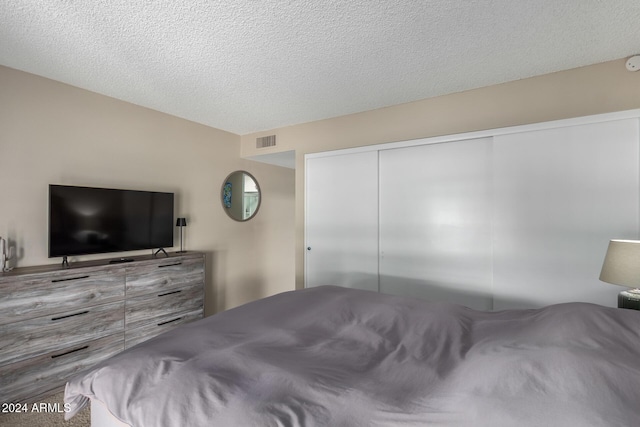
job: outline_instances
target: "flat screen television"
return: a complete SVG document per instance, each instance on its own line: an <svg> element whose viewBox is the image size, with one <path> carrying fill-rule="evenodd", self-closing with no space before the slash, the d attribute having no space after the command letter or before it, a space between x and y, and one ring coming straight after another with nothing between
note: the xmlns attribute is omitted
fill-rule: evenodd
<svg viewBox="0 0 640 427"><path fill-rule="evenodd" d="M49 257L55 257L139 250L172 247L174 231L174 193L168 193L58 185L49 185L49 230L48 241Z"/></svg>

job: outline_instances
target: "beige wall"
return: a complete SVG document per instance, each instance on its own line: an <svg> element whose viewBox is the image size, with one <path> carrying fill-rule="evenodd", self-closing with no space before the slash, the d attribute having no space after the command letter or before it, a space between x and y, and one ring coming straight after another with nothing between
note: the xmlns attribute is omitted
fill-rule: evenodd
<svg viewBox="0 0 640 427"><path fill-rule="evenodd" d="M245 135L241 137L242 157L272 153L278 151L296 150L296 287L302 288L304 277L304 155L310 153L382 143L496 128L640 108L640 72L633 73L626 70L623 59L609 62L459 93L341 117ZM277 148L256 150L254 138L271 134L277 135Z"/></svg>
<svg viewBox="0 0 640 427"><path fill-rule="evenodd" d="M12 69L0 66L0 178L2 182L0 201L0 236L11 239L18 246L18 266L58 263L62 260L47 258L47 199L48 183L176 192L176 216L188 217L185 245L187 250L203 250L207 255L206 309L207 315L261 297L294 288L294 174L292 170L240 159L239 136ZM223 211L219 198L222 182L235 169L245 169L256 177L264 194L259 214L252 221L241 223L231 220ZM78 260L116 257L117 253L72 258ZM179 246L178 229L174 243ZM133 252L144 255L150 251Z"/></svg>

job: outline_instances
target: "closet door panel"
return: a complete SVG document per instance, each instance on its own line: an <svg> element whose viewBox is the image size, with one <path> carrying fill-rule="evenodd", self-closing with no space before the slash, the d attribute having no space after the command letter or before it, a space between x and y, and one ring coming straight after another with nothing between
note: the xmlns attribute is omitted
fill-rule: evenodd
<svg viewBox="0 0 640 427"><path fill-rule="evenodd" d="M599 281L599 275L609 238L638 238L638 220L639 214L638 119L623 120L499 136L494 137L494 309L538 307L559 302L581 301L615 306L617 292L622 289Z"/></svg>
<svg viewBox="0 0 640 427"><path fill-rule="evenodd" d="M491 138L426 145L380 151L380 292L455 303L482 310L491 309L491 221L490 188Z"/></svg>
<svg viewBox="0 0 640 427"><path fill-rule="evenodd" d="M321 157L308 157L306 161L306 201L305 286L336 285L353 288L378 291L378 155L376 151Z"/></svg>

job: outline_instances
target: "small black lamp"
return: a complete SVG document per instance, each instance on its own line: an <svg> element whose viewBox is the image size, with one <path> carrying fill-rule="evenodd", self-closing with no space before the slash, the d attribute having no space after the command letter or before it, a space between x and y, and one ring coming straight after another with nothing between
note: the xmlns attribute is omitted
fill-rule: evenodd
<svg viewBox="0 0 640 427"><path fill-rule="evenodd" d="M183 248L183 227L187 226L186 219L187 218L177 218L176 225L178 227L180 227L180 251L178 251L178 253L182 253L186 252Z"/></svg>

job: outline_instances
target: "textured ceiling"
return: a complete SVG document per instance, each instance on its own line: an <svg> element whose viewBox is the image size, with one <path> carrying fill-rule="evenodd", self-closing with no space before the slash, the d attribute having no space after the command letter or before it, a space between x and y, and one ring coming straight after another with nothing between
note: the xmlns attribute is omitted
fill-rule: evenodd
<svg viewBox="0 0 640 427"><path fill-rule="evenodd" d="M0 64L5 65L242 135L243 134L348 114L616 59L640 53L640 0L303 0L299 1L257 0L156 0L5 0L0 6Z"/></svg>

